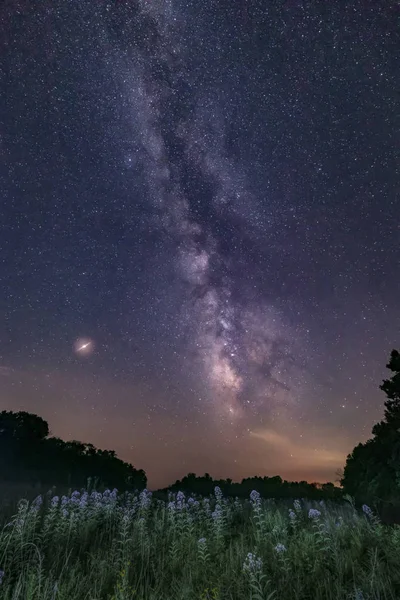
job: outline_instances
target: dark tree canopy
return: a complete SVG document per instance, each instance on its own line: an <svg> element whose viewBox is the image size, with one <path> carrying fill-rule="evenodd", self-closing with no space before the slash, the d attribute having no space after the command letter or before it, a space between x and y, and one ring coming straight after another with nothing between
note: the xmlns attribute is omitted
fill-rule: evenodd
<svg viewBox="0 0 400 600"><path fill-rule="evenodd" d="M362 501L368 501L379 506L386 504L400 505L400 355L397 350L393 350L387 367L393 374L391 378L384 380L380 387L387 397L385 403L384 420L374 425L372 429L373 437L364 444L360 443L348 457L341 482L345 492L349 493Z"/></svg>
<svg viewBox="0 0 400 600"><path fill-rule="evenodd" d="M147 479L144 471L135 469L132 465L119 459L113 450L99 450L91 444L86 444L75 440L66 442L56 437L49 437L49 428L47 422L37 415L24 412L1 411L0 416L0 479L10 481L39 482L43 484L55 485L84 486L89 478L97 480L99 484L109 487L116 487L120 490L129 489L142 489L146 487Z"/></svg>
<svg viewBox="0 0 400 600"><path fill-rule="evenodd" d="M257 476L243 479L241 482L234 482L230 479L222 480L215 480L207 473L203 476L197 476L193 473L189 473L182 480L178 480L171 486L164 490L160 490L160 493L170 491L183 491L190 493L201 495L208 495L213 494L216 486L220 488L224 495L242 498L249 498L250 493L254 490L258 491L260 495L266 498L288 498L292 499L305 497L316 499L333 499L341 497L341 490L332 483L323 484L318 488L315 484L311 484L305 481L295 482L284 481L280 476L264 477Z"/></svg>
<svg viewBox="0 0 400 600"><path fill-rule="evenodd" d="M391 379L384 380L380 388L386 394L387 398L385 402L385 411L384 415L387 424L395 429L400 429L400 354L397 350L393 350L387 367L392 373L394 373Z"/></svg>
<svg viewBox="0 0 400 600"><path fill-rule="evenodd" d="M49 428L47 422L37 415L22 411L17 413L10 411L2 411L0 414L0 435L2 439L6 439L29 443L45 439L49 434Z"/></svg>

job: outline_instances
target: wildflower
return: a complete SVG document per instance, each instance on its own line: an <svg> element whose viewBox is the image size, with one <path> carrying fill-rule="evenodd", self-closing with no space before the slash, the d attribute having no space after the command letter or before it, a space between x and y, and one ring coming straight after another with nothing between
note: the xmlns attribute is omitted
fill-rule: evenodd
<svg viewBox="0 0 400 600"><path fill-rule="evenodd" d="M71 494L70 503L73 504L78 504L80 500L80 492L76 490Z"/></svg>
<svg viewBox="0 0 400 600"><path fill-rule="evenodd" d="M292 522L294 522L295 521L297 517L294 511L293 510L289 510L289 517Z"/></svg>
<svg viewBox="0 0 400 600"><path fill-rule="evenodd" d="M215 496L218 502L221 501L223 495L221 490L219 486L215 486L214 491Z"/></svg>
<svg viewBox="0 0 400 600"><path fill-rule="evenodd" d="M319 504L320 504L321 507L325 508L325 504L324 500L321 500Z"/></svg>
<svg viewBox="0 0 400 600"><path fill-rule="evenodd" d="M243 565L243 571L248 573L251 575L257 575L261 573L262 569L262 562L261 558L257 557L257 555L252 553L248 553Z"/></svg>
<svg viewBox="0 0 400 600"><path fill-rule="evenodd" d="M176 499L176 506L178 510L183 510L185 507L185 496L183 492L179 491L177 494Z"/></svg>
<svg viewBox="0 0 400 600"><path fill-rule="evenodd" d="M220 520L222 517L223 516L221 506L218 504L216 504L214 511L211 516L212 516L213 520L216 521Z"/></svg>
<svg viewBox="0 0 400 600"><path fill-rule="evenodd" d="M42 506L43 502L43 497L40 495L39 495L33 500L32 504L32 508L35 508L37 511Z"/></svg>
<svg viewBox="0 0 400 600"><path fill-rule="evenodd" d="M51 507L54 508L58 507L59 499L59 497L58 496L54 496L51 501Z"/></svg>
<svg viewBox="0 0 400 600"><path fill-rule="evenodd" d="M316 509L311 508L308 513L308 517L311 519L317 519L321 516L321 512Z"/></svg>
<svg viewBox="0 0 400 600"><path fill-rule="evenodd" d="M208 498L204 498L203 500L202 498L202 503L204 511L206 515L210 515L211 513L210 501Z"/></svg>
<svg viewBox="0 0 400 600"><path fill-rule="evenodd" d="M171 501L169 502L167 507L170 512L174 512L176 508L175 502L173 501Z"/></svg>
<svg viewBox="0 0 400 600"><path fill-rule="evenodd" d="M79 508L82 509L86 508L87 504L88 504L87 499L87 497L82 496L79 503Z"/></svg>
<svg viewBox="0 0 400 600"><path fill-rule="evenodd" d="M261 497L258 491L254 490L250 493L250 498L251 502L255 505L259 505L261 502Z"/></svg>
<svg viewBox="0 0 400 600"><path fill-rule="evenodd" d="M367 517L371 517L373 516L373 512L369 506L365 504L362 507L362 509L364 513Z"/></svg>
<svg viewBox="0 0 400 600"><path fill-rule="evenodd" d="M146 489L144 489L141 493L139 497L140 499L140 506L142 509L146 509L150 506L151 502L152 492L151 492Z"/></svg>
<svg viewBox="0 0 400 600"><path fill-rule="evenodd" d="M302 509L300 500L296 499L293 504L294 504L294 509L297 511L301 511L301 509Z"/></svg>
<svg viewBox="0 0 400 600"><path fill-rule="evenodd" d="M275 546L275 551L278 553L282 553L286 551L287 550L285 546L283 544L279 543Z"/></svg>
<svg viewBox="0 0 400 600"><path fill-rule="evenodd" d="M69 500L67 496L63 495L61 499L61 505L62 507L66 506L69 502Z"/></svg>
<svg viewBox="0 0 400 600"><path fill-rule="evenodd" d="M198 544L199 546L204 547L206 544L206 538L203 537L198 540Z"/></svg>
<svg viewBox="0 0 400 600"><path fill-rule="evenodd" d="M69 514L67 509L63 508L62 510L62 514L63 518L66 518L64 519L68 518L68 516Z"/></svg>

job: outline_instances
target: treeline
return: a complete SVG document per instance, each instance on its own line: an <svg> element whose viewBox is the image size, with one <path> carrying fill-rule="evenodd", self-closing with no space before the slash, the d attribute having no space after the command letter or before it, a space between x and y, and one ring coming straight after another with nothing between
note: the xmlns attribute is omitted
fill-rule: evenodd
<svg viewBox="0 0 400 600"><path fill-rule="evenodd" d="M309 483L305 481L295 482L291 482L284 480L279 476L267 477L261 477L257 476L243 479L241 482L234 482L230 479L214 479L207 473L203 476L197 476L193 473L190 473L181 480L177 480L173 485L159 491L165 494L169 491L175 492L180 490L190 493L202 495L208 495L213 493L215 486L219 487L225 496L230 496L242 498L248 498L252 490L257 490L264 498L277 498L281 499L288 498L294 499L299 498L307 498L317 500L327 499L338 500L342 495L342 491L339 487L335 487L333 483L326 483L322 484L314 483Z"/></svg>
<svg viewBox="0 0 400 600"><path fill-rule="evenodd" d="M92 445L76 441L64 441L56 437L49 437L49 428L47 422L39 416L25 412L1 411L0 416L0 480L4 482L17 482L55 486L82 487L86 486L89 479L96 481L97 485L121 490L134 489L142 490L146 487L147 479L145 472L118 458L114 451L98 449Z"/></svg>

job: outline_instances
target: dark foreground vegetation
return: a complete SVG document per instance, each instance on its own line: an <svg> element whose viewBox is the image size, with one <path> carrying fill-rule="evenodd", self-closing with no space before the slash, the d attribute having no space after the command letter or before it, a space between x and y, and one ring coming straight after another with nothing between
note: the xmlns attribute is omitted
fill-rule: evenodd
<svg viewBox="0 0 400 600"><path fill-rule="evenodd" d="M395 523L400 504L400 353L392 351L388 367L392 375L379 386L386 395L384 419L373 428L371 440L357 446L348 457L339 488L331 484L290 483L278 477L253 477L236 484L230 480L215 481L207 474L202 477L190 474L168 488L152 494L146 490L146 474L117 458L114 452L98 450L90 444L67 442L50 437L47 422L35 415L3 411L0 415L0 485L11 487L28 483L54 489L31 500L20 500L15 516L7 518L7 511L3 511L4 528L0 534L0 597L9 600L129 600L273 600L395 600L400 598L400 526Z"/></svg>

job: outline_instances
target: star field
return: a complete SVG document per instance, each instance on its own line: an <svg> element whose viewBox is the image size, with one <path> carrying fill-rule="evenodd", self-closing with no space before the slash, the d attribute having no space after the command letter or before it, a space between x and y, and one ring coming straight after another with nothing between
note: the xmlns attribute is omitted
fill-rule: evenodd
<svg viewBox="0 0 400 600"><path fill-rule="evenodd" d="M367 438L384 409L379 387L391 348L398 346L400 238L398 211L399 169L398 36L395 6L352 2L344 6L297 2L198 2L170 0L43 2L39 6L20 0L1 7L1 181L2 187L0 252L0 409L33 411L48 420L53 434L110 448L148 474L150 488L165 485L191 471L236 479L253 475L278 475L291 480L332 481L354 445Z"/></svg>

